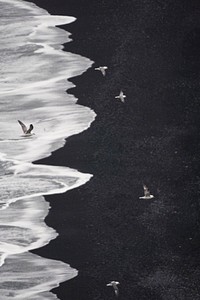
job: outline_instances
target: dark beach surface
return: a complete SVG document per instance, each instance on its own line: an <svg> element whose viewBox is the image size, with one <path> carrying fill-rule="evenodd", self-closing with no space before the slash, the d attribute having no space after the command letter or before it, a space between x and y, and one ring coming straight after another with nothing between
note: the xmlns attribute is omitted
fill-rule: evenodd
<svg viewBox="0 0 200 300"><path fill-rule="evenodd" d="M60 27L72 33L73 41L65 45L65 50L85 56L96 62L94 66L107 65L109 69L105 78L92 68L82 75L70 80L77 86L69 91L78 98L78 103L92 108L97 114L96 119L88 130L78 135L68 138L64 147L48 158L36 163L65 166L95 175L87 184L64 194L45 197L50 203L51 209L45 223L57 230L59 236L48 245L33 252L42 256L64 261L80 271L76 278L61 284L58 288L53 290L61 300L67 299L74 300L115 299L113 289L105 286L110 280L120 281L120 292L119 299L156 300L195 300L200 299L200 191L200 175L199 171L200 155L200 142L199 138L200 116L200 12L199 1L187 0L166 1L132 0L123 1L113 0L36 0L32 1L52 14L77 16L77 22ZM143 193L143 183L148 185L155 198L151 200L138 200ZM127 96L125 105L113 98L121 88Z"/></svg>

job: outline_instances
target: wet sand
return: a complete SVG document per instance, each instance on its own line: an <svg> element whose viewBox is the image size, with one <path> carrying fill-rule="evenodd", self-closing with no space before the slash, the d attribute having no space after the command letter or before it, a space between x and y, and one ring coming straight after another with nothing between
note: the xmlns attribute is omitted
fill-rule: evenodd
<svg viewBox="0 0 200 300"><path fill-rule="evenodd" d="M199 162L200 144L199 140L200 84L200 21L199 17L200 9L197 1L156 1L127 1L35 0L37 5L46 9L52 14L71 15L77 17L77 22L61 27L72 33L73 42L65 44L65 50L80 54L95 61L94 67L105 64L109 67L106 78L92 68L81 76L71 79L77 86L69 91L79 99L78 103L92 108L98 115L89 130L67 139L66 146L38 163L66 166L95 175L86 185L63 194L45 197L50 203L51 209L45 223L57 230L59 237L48 245L33 252L42 256L64 261L80 271L78 277L64 283L54 290L59 299L82 300L115 299L113 290L105 285L112 279L120 282L120 299L160 300L187 299L195 300L200 299L199 285L200 281L199 252L200 241L199 220ZM138 200L143 193L143 182L148 185L155 197L152 201ZM127 96L125 105L114 99L121 88Z"/></svg>

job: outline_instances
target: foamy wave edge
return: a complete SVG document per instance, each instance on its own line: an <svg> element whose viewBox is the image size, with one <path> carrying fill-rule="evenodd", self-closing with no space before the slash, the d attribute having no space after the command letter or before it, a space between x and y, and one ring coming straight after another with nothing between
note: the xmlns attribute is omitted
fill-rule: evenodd
<svg viewBox="0 0 200 300"><path fill-rule="evenodd" d="M16 180L17 176L22 181L30 176L31 180L45 174L54 184L53 189L38 192L28 196L24 195L23 196L10 198L6 203L2 205L1 212L8 209L13 205L22 201L27 202L30 206L31 204L30 200L39 200L43 199L42 195L48 195L52 194L63 193L69 190L85 184L93 176L90 174L84 174L72 169L61 167L49 166L32 164L30 161L28 163L21 160L17 160L8 158L3 154L0 159L9 164L7 171L13 173ZM48 282L34 286L25 290L23 287L23 296L22 294L22 290L12 291L7 293L7 289L1 288L2 296L6 299L12 297L19 299L39 299L34 295L40 294L41 299L57 299L56 296L48 292L48 291L57 286L62 282L72 278L78 274L78 270L72 269L69 265L53 260L48 260L50 265L54 268L54 277L58 276L58 279L52 278ZM9 268L13 261L19 260L19 254L25 265L27 263L35 265L35 255L27 252L27 251L41 247L49 243L51 239L55 238L57 234L52 228L44 228L47 230L45 239L43 236L39 241L34 242L30 245L22 248L6 244L0 241L1 265L0 273L1 272L5 278L8 273L10 278L12 276L9 272ZM50 22L50 15L44 10L42 10L45 15L47 24L54 26L73 22L76 18L62 16L58 23L59 16L52 17L52 22ZM21 0L2 0L2 1L23 6L25 2ZM20 221L14 220L12 226L25 228L23 224L27 225L27 219L24 223ZM40 10L35 4L30 3L26 3L25 7L29 9ZM93 111L93 120L84 128L73 134L76 134L87 129L95 118L96 115ZM44 219L48 212L49 208L48 203L42 217L40 214L40 219ZM68 177L72 178L72 182L70 186L62 179ZM60 138L60 147L64 146L63 138ZM10 224L1 222L0 225L6 226L10 226ZM54 180L51 178L57 174L58 179ZM37 275L32 275L33 282L35 276L37 280ZM33 222L28 225L34 227ZM79 74L75 73L74 76L80 75L82 72ZM44 265L43 258L40 259ZM18 273L21 278L23 274ZM5 263L6 258L7 266ZM44 45L41 45L45 49ZM63 178L59 178L60 175ZM36 259L36 265L38 262ZM32 269L31 272L33 274Z"/></svg>

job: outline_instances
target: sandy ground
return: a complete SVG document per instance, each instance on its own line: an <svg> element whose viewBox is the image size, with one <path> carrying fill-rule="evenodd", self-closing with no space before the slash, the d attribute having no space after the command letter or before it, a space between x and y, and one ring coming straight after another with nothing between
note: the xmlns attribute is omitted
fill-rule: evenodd
<svg viewBox="0 0 200 300"><path fill-rule="evenodd" d="M77 22L61 27L72 33L73 42L65 44L65 50L80 54L95 61L94 67L105 64L109 67L106 78L92 68L82 75L71 80L76 84L76 88L69 90L79 99L78 104L89 106L96 111L98 117L89 130L68 139L64 147L39 163L68 166L94 175L93 179L84 186L61 195L46 196L52 208L45 221L59 232L59 237L47 246L34 252L44 256L64 261L79 270L79 276L72 280L64 283L54 291L60 299L78 300L115 299L113 290L105 285L112 279L120 282L120 292L119 299L154 300L200 300L199 281L200 276L199 257L200 232L199 227L199 149L200 75L200 25L198 1L162 1L134 0L130 1L80 0L34 0L36 4L47 9L50 13L77 16ZM143 193L142 184L147 183L155 197L153 201L138 200ZM116 101L114 98L119 92L122 88L127 96L125 104Z"/></svg>

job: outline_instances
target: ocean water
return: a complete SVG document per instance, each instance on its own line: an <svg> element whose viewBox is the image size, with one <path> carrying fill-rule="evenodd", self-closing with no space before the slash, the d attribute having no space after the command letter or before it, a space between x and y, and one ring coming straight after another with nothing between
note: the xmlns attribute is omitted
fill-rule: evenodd
<svg viewBox="0 0 200 300"><path fill-rule="evenodd" d="M1 114L0 123L0 299L32 299L36 300L51 299L59 299L49 291L60 283L76 276L78 271L63 262L42 258L28 251L43 246L58 236L55 230L47 226L44 220L50 208L43 196L48 194L61 193L79 186L85 183L91 178L92 174L84 174L66 167L61 167L33 164L34 161L48 156L57 149L64 146L66 138L87 129L95 118L95 114L91 109L76 104L77 99L72 95L67 94L66 90L74 86L67 78L82 74L92 65L92 61L84 57L62 51L62 44L70 41L69 33L55 26L75 21L75 18L66 16L52 16L46 11L33 4L20 0L0 0L0 67L1 71L0 82L0 110ZM35 135L24 137L21 128L18 123L18 119L28 125L33 122Z"/></svg>

